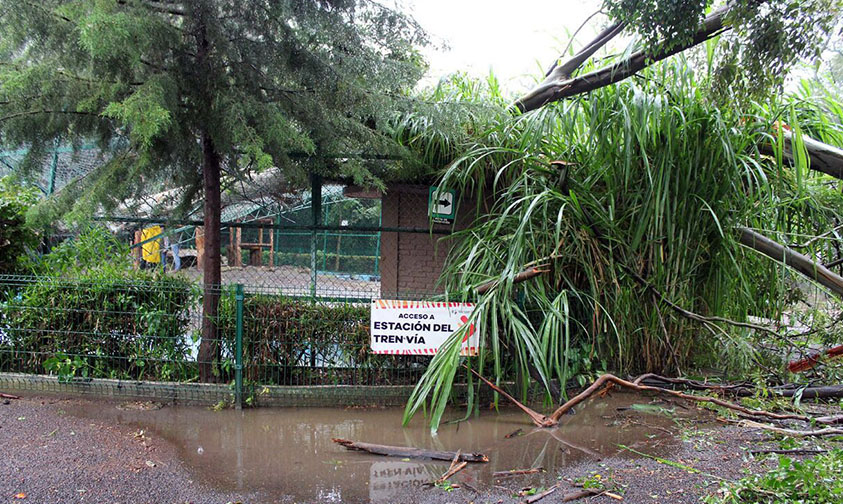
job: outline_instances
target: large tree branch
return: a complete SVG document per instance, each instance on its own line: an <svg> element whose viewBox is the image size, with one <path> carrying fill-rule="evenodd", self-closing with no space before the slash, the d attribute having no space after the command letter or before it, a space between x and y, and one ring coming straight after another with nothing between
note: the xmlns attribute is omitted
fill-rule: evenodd
<svg viewBox="0 0 843 504"><path fill-rule="evenodd" d="M839 179L843 179L843 149L832 146L819 141L806 135L802 135L802 141L805 148L810 159L810 169L818 171ZM791 162L794 158L792 140L792 132L786 129L782 131L784 143L783 157ZM762 144L759 149L762 154L774 155L775 152L772 145L766 144Z"/></svg>
<svg viewBox="0 0 843 504"><path fill-rule="evenodd" d="M843 278L829 270L825 267L813 261L808 257L782 245L748 228L739 227L740 237L740 243L753 249L779 262L787 265L811 279L826 287L839 296L843 296Z"/></svg>
<svg viewBox="0 0 843 504"><path fill-rule="evenodd" d="M524 96L515 101L513 106L522 112L526 112L537 109L549 103L613 84L627 78L650 65L697 45L715 36L728 28L724 23L724 19L729 10L728 5L718 9L707 17L698 31L688 43L674 47L668 50L662 50L651 53L644 51L639 51L633 54L626 59L608 67L571 79L560 80L552 77L557 74L555 70L550 77Z"/></svg>

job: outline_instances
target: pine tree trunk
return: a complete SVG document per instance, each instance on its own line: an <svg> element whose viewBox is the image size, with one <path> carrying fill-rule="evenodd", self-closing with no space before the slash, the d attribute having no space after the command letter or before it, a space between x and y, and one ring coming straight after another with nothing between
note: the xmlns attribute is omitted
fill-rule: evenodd
<svg viewBox="0 0 843 504"><path fill-rule="evenodd" d="M219 360L218 327L217 323L221 278L220 230L221 210L220 187L220 156L207 132L203 131L201 137L203 154L204 220L204 237L203 304L202 333L198 356L200 382L215 382L214 363Z"/></svg>

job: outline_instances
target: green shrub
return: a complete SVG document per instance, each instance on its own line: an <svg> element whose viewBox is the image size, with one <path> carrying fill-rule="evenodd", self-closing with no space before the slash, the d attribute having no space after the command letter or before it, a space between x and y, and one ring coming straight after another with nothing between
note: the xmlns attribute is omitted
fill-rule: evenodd
<svg viewBox="0 0 843 504"><path fill-rule="evenodd" d="M81 234L78 238L63 243L30 267L37 276L22 278L17 288L9 292L0 308L0 370L30 373L55 372L65 379L75 376L166 380L189 379L196 373L190 352L192 343L188 330L188 311L195 300L190 284L182 278L133 269L128 247L118 242L104 229L95 228Z"/></svg>
<svg viewBox="0 0 843 504"><path fill-rule="evenodd" d="M26 248L33 247L37 244L37 235L26 223L26 213L28 209L37 200L34 190L15 185L9 177L0 178L0 274L9 274L17 272L20 267L20 259L25 256Z"/></svg>
<svg viewBox="0 0 843 504"><path fill-rule="evenodd" d="M834 504L843 502L843 450L835 449L811 459L798 461L780 455L777 467L764 474L747 476L737 481L724 483L718 495L709 497L704 501L709 504L734 504L755 503L784 504L797 503Z"/></svg>
<svg viewBox="0 0 843 504"><path fill-rule="evenodd" d="M340 303L321 304L310 301L270 295L246 295L243 309L243 364L247 381L265 384L321 384L342 383L381 384L414 383L420 375L427 358L405 358L399 363L395 357L369 354L369 321L370 313L368 305ZM233 361L235 328L235 303L233 293L227 292L220 301L220 333L223 339L222 360Z"/></svg>

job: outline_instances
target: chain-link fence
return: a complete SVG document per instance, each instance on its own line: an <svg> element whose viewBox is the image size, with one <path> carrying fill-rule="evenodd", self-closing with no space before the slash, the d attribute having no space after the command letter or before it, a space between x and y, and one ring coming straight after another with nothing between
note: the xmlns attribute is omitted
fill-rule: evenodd
<svg viewBox="0 0 843 504"><path fill-rule="evenodd" d="M119 382L194 383L201 380L227 385L234 400L254 401L264 388L274 386L349 385L412 385L419 379L429 357L376 355L369 352L369 303L289 297L275 289L259 286L225 285L204 293L190 282L173 277L153 282L107 281L100 282L67 280L54 278L6 276L0 279L0 372L33 375L51 375L61 384L85 383L103 379ZM218 310L210 333L203 331L202 305L204 296L219 296ZM140 395L135 387L117 387L110 395ZM182 399L204 401L208 390L197 389L195 398L183 393Z"/></svg>
<svg viewBox="0 0 843 504"><path fill-rule="evenodd" d="M429 299L437 296L436 282L444 262L444 248L439 242L452 228L429 225L427 187L399 187L388 196L349 197L347 187L333 186L322 190L323 200L306 197L285 205L235 204L224 208L221 230L222 284L210 289L203 288L205 232L199 220L169 220L146 217L113 217L101 219L119 238L131 245L136 268L158 271L148 282L109 276L102 279L12 276L0 278L0 373L44 377L69 386L112 380L111 395L157 396L158 392L144 393L144 384L156 384L169 390L182 383L179 398L206 402L220 397L259 403L261 394L272 387L343 385L410 386L417 382L431 357L376 355L370 352L369 320L371 299ZM218 313L212 317L203 317L203 303L208 295L218 299ZM47 248L73 236L63 236L47 242Z"/></svg>

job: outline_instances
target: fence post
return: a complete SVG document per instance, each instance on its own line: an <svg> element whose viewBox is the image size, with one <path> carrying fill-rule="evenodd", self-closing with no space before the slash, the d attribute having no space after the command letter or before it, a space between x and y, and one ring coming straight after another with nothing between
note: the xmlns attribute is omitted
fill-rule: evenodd
<svg viewBox="0 0 843 504"><path fill-rule="evenodd" d="M235 408L239 410L242 406L243 385L242 380L243 359L242 352L243 326L243 314L244 290L242 284L236 284L235 298L236 306L235 354Z"/></svg>
<svg viewBox="0 0 843 504"><path fill-rule="evenodd" d="M310 293L311 297L315 299L316 295L316 286L318 278L318 272L317 255L318 251L317 238L317 227L322 225L323 221L322 216L322 176L311 173L311 241L311 272Z"/></svg>

